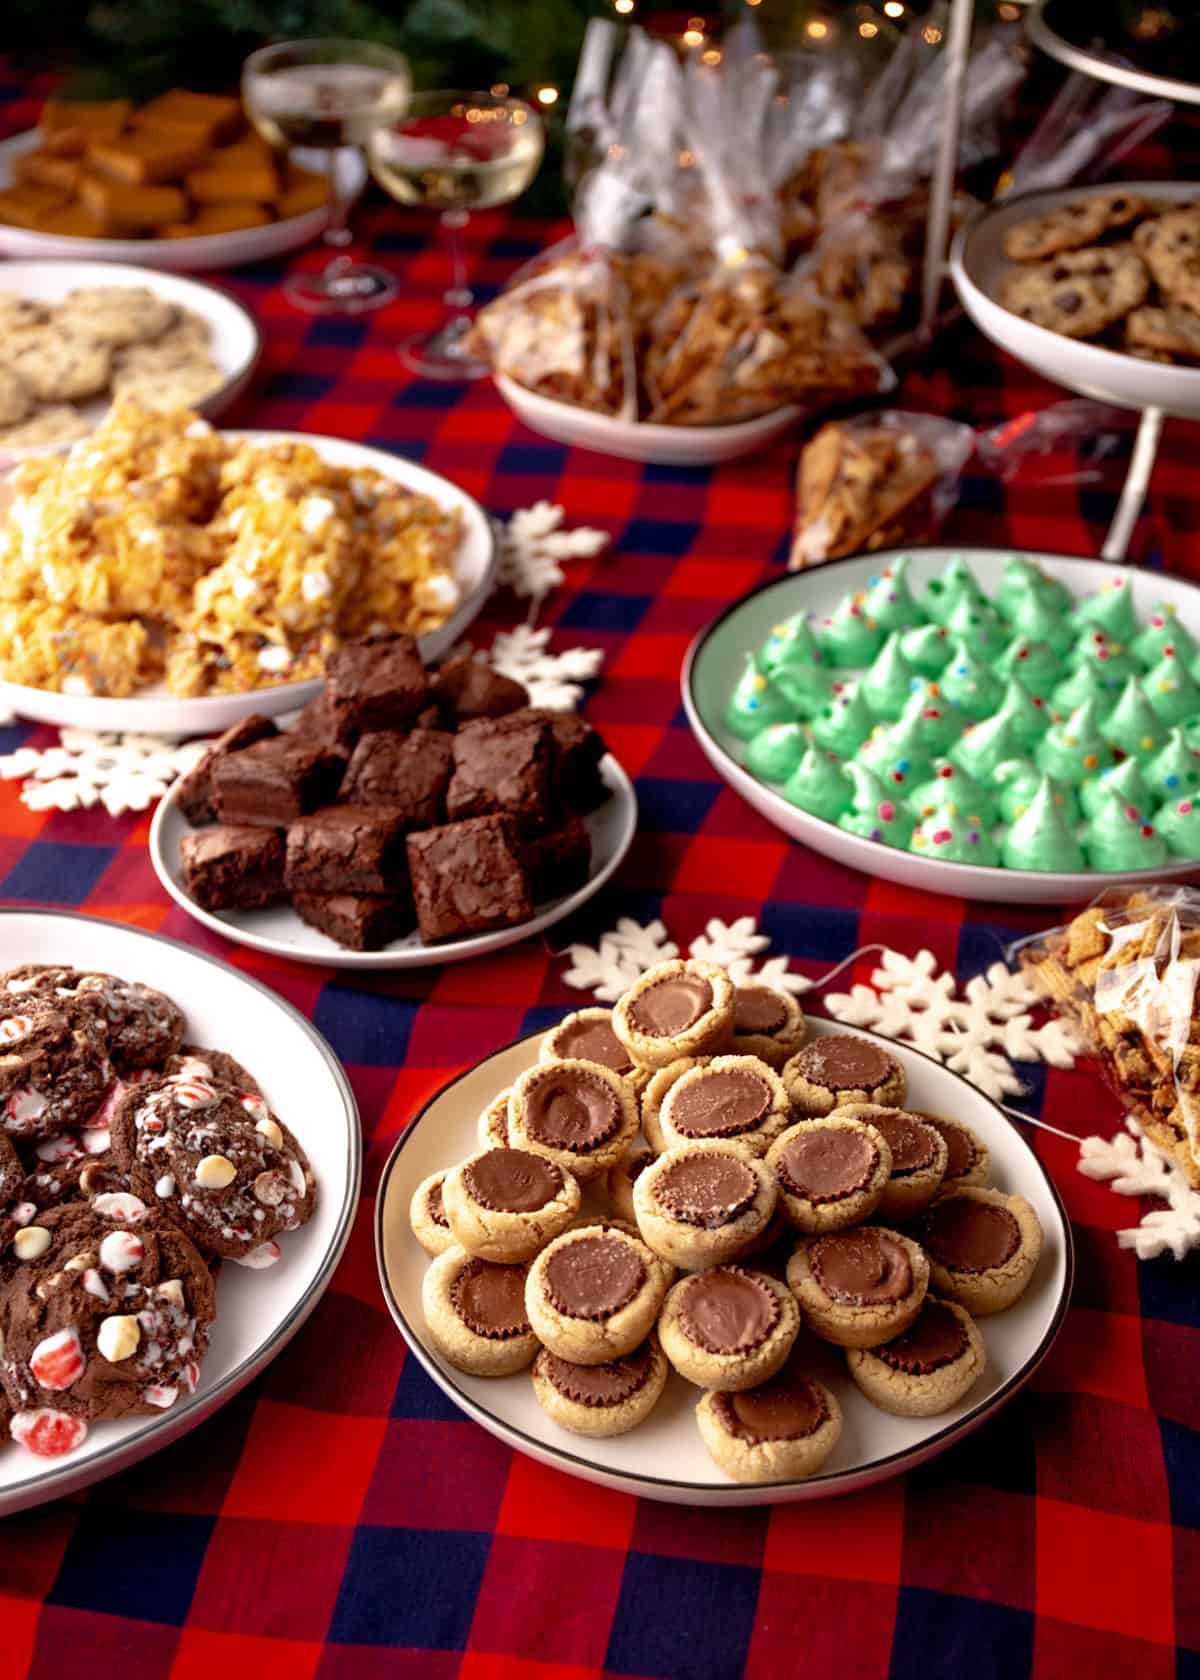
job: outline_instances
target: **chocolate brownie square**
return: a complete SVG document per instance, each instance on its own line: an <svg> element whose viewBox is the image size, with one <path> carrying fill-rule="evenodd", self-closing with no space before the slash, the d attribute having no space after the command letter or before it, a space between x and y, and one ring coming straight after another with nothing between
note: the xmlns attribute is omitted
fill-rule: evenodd
<svg viewBox="0 0 1200 1680"><path fill-rule="evenodd" d="M260 908L284 898L284 841L278 829L249 826L212 826L184 836L179 846L186 892L199 906L211 910Z"/></svg>
<svg viewBox="0 0 1200 1680"><path fill-rule="evenodd" d="M377 950L412 930L414 917L411 899L404 897L358 894L319 894L297 891L292 898L293 907L302 920L327 935L340 945L358 951Z"/></svg>
<svg viewBox="0 0 1200 1680"><path fill-rule="evenodd" d="M271 719L254 714L240 720L215 739L192 770L179 781L175 793L176 802L191 825L198 826L216 821L216 812L212 802L212 772L215 762L222 757L249 747L264 739L274 738L279 732Z"/></svg>
<svg viewBox="0 0 1200 1680"><path fill-rule="evenodd" d="M611 791L600 774L599 766L607 750L601 735L584 719L569 711L530 708L526 715L540 719L550 726L554 743L554 762L553 775L558 796L574 811L583 814L595 809L611 796Z"/></svg>
<svg viewBox="0 0 1200 1680"><path fill-rule="evenodd" d="M459 935L516 925L533 915L533 903L526 874L519 858L511 825L501 816L484 816L408 835L407 850L418 928L425 943Z"/></svg>
<svg viewBox="0 0 1200 1680"><path fill-rule="evenodd" d="M358 733L348 715L336 707L327 689L323 689L297 716L291 732L319 742L348 758L358 738Z"/></svg>
<svg viewBox="0 0 1200 1680"><path fill-rule="evenodd" d="M374 730L405 729L428 704L428 679L414 637L402 633L348 642L328 658L326 665L327 691L336 710L358 734Z"/></svg>
<svg viewBox="0 0 1200 1680"><path fill-rule="evenodd" d="M289 892L388 894L404 884L407 874L403 820L387 806L331 805L293 821L287 831L284 881Z"/></svg>
<svg viewBox="0 0 1200 1680"><path fill-rule="evenodd" d="M480 718L496 718L528 706L530 696L522 684L494 670L483 661L467 654L447 662L435 673L431 685L433 694L446 711L460 722Z"/></svg>
<svg viewBox="0 0 1200 1680"><path fill-rule="evenodd" d="M537 903L562 897L581 887L588 879L591 861L591 836L581 818L571 812L561 827L553 832L521 843L520 856L528 875L533 896Z"/></svg>
<svg viewBox="0 0 1200 1680"><path fill-rule="evenodd" d="M334 799L345 767L345 759L318 740L292 734L283 734L217 760L212 770L213 802L221 822L280 827Z"/></svg>
<svg viewBox="0 0 1200 1680"><path fill-rule="evenodd" d="M453 737L446 732L420 729L404 737L393 733L377 732L364 735L356 746L341 787L340 801L361 804L386 804L402 815L405 829L429 828L443 823L446 815L445 800L453 769Z"/></svg>
<svg viewBox="0 0 1200 1680"><path fill-rule="evenodd" d="M507 727L508 719L478 720L464 726L454 738L454 773L447 792L447 814L452 822L494 813L510 817L522 835L532 837L550 827L556 807L551 780L553 737L549 726L535 718L515 727Z"/></svg>

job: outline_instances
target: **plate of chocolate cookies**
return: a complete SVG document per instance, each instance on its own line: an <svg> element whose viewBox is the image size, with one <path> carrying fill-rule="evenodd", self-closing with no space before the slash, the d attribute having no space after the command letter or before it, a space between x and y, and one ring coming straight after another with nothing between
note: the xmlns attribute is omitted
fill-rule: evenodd
<svg viewBox="0 0 1200 1680"><path fill-rule="evenodd" d="M1002 1111L975 1087L908 1045L804 1017L792 996L687 958L647 970L612 1008L589 1007L490 1056L450 1083L408 1125L384 1169L376 1206L376 1247L383 1293L399 1330L430 1376L467 1415L520 1452L602 1486L683 1505L736 1506L813 1499L868 1486L927 1462L975 1429L1017 1393L1048 1353L1066 1317L1075 1261L1063 1204L1037 1155Z"/></svg>
<svg viewBox="0 0 1200 1680"><path fill-rule="evenodd" d="M348 1239L361 1177L361 1137L355 1101L340 1065L312 1026L265 986L166 938L72 913L0 909L0 978L0 1132L0 1515L71 1494L144 1458L206 1420L277 1355L321 1299Z"/></svg>
<svg viewBox="0 0 1200 1680"><path fill-rule="evenodd" d="M413 637L394 635L348 643L331 656L322 693L284 729L263 716L246 717L219 738L193 772L174 787L156 811L149 842L152 863L165 890L198 921L240 944L296 960L346 968L393 969L462 960L516 942L564 918L601 888L621 863L637 825L633 784L592 727L574 713L532 707L525 687L466 654L427 672Z"/></svg>

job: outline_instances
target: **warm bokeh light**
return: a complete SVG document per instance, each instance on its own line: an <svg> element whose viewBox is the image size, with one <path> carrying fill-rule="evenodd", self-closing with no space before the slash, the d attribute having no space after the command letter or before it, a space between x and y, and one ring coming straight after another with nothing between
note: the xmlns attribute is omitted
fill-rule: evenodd
<svg viewBox="0 0 1200 1680"><path fill-rule="evenodd" d="M492 95L498 97L503 97L509 95L510 89L509 84L501 82L493 85L490 89Z"/></svg>
<svg viewBox="0 0 1200 1680"><path fill-rule="evenodd" d="M614 0L614 8L616 12L623 15L627 15L633 12L635 8L635 0Z"/></svg>
<svg viewBox="0 0 1200 1680"><path fill-rule="evenodd" d="M806 33L813 39L823 39L829 35L829 25L822 19L812 19L806 25Z"/></svg>
<svg viewBox="0 0 1200 1680"><path fill-rule="evenodd" d="M872 22L864 22L859 25L858 31L860 36L870 39L878 34L878 26Z"/></svg>
<svg viewBox="0 0 1200 1680"><path fill-rule="evenodd" d="M943 37L943 31L936 26L931 26L926 27L923 31L923 38L928 44L933 45L940 43Z"/></svg>
<svg viewBox="0 0 1200 1680"><path fill-rule="evenodd" d="M681 38L683 45L690 48L696 48L703 44L705 37L702 31L690 27L683 34Z"/></svg>
<svg viewBox="0 0 1200 1680"><path fill-rule="evenodd" d="M722 59L722 55L719 49L714 48L710 48L702 53L701 58L702 62L707 65L715 66L720 64Z"/></svg>
<svg viewBox="0 0 1200 1680"><path fill-rule="evenodd" d="M885 0L883 7L883 11L888 17L898 18L904 15L905 7L901 0Z"/></svg>
<svg viewBox="0 0 1200 1680"><path fill-rule="evenodd" d="M1014 4L1008 3L1003 3L998 6L998 16L1005 21L1014 21L1020 17L1020 7Z"/></svg>
<svg viewBox="0 0 1200 1680"><path fill-rule="evenodd" d="M559 97L559 90L552 86L543 86L537 90L537 99L541 105L550 106L556 103Z"/></svg>

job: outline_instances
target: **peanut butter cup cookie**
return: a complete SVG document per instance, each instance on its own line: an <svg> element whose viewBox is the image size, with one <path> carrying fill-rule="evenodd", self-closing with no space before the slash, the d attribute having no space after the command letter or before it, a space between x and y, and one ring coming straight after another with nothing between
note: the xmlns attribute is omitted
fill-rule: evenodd
<svg viewBox="0 0 1200 1680"><path fill-rule="evenodd" d="M530 1260L545 1244L564 1230L580 1209L580 1188L575 1178L555 1161L529 1151L505 1146L484 1150L447 1172L442 1185L443 1208L454 1240L471 1253L503 1264Z"/></svg>
<svg viewBox="0 0 1200 1680"><path fill-rule="evenodd" d="M498 1377L512 1374L530 1365L538 1350L538 1342L529 1321L525 1303L527 1268L521 1265L503 1265L474 1256L455 1244L433 1260L425 1274L422 1289L422 1304L431 1340L445 1359L456 1368L477 1376Z"/></svg>
<svg viewBox="0 0 1200 1680"><path fill-rule="evenodd" d="M825 1384L804 1375L793 1360L765 1384L745 1391L706 1393L697 1406L697 1422L704 1445L716 1464L737 1482L760 1483L800 1479L818 1471L839 1440L842 1430L842 1412L835 1396Z"/></svg>
<svg viewBox="0 0 1200 1680"><path fill-rule="evenodd" d="M902 1109L871 1104L847 1104L835 1110L835 1114L865 1121L884 1137L892 1157L892 1167L879 1207L881 1217L903 1223L923 1211L933 1199L943 1183L948 1157L948 1147L940 1133L920 1116Z"/></svg>
<svg viewBox="0 0 1200 1680"><path fill-rule="evenodd" d="M891 1173L891 1151L882 1134L866 1120L842 1115L803 1121L784 1132L769 1149L765 1162L778 1187L780 1207L787 1222L803 1233L835 1231L863 1222L877 1209Z"/></svg>
<svg viewBox="0 0 1200 1680"><path fill-rule="evenodd" d="M440 1255L456 1244L450 1229L443 1202L443 1186L447 1172L441 1171L427 1177L418 1185L412 1196L409 1213L412 1231L420 1245L432 1256Z"/></svg>
<svg viewBox="0 0 1200 1680"><path fill-rule="evenodd" d="M730 1265L695 1274L676 1283L668 1293L659 1322L659 1335L668 1360L686 1379L712 1391L732 1391L754 1387L772 1377L784 1364L800 1330L801 1317L794 1297L784 1283L764 1273Z"/></svg>
<svg viewBox="0 0 1200 1680"><path fill-rule="evenodd" d="M664 1153L636 1181L633 1194L639 1232L656 1254L678 1266L695 1269L718 1265L744 1255L769 1227L777 1200L775 1182L763 1163L729 1142L703 1144L690 1143Z"/></svg>
<svg viewBox="0 0 1200 1680"><path fill-rule="evenodd" d="M636 1215L633 1199L633 1187L637 1179L653 1162L656 1157L648 1148L639 1147L635 1139L635 1148L608 1171L605 1182L605 1188L614 1211L620 1219L624 1220L636 1229Z"/></svg>
<svg viewBox="0 0 1200 1680"><path fill-rule="evenodd" d="M612 1010L600 1007L590 1007L567 1015L543 1037L539 1052L540 1061L571 1060L585 1060L602 1064L630 1081L640 1091L648 1077L645 1070L637 1067L629 1053L617 1037L612 1026Z"/></svg>
<svg viewBox="0 0 1200 1680"><path fill-rule="evenodd" d="M691 1068L673 1083L662 1101L658 1113L658 1128L664 1150L691 1143L725 1141L756 1157L764 1155L772 1142L791 1122L791 1106L780 1075L754 1056L715 1056L704 1066Z"/></svg>
<svg viewBox="0 0 1200 1680"><path fill-rule="evenodd" d="M582 1184L604 1175L627 1152L640 1124L637 1102L631 1086L610 1068L578 1058L538 1064L518 1077L511 1090L508 1103L508 1140L511 1145L546 1157L574 1175Z"/></svg>
<svg viewBox="0 0 1200 1680"><path fill-rule="evenodd" d="M782 1077L790 1100L801 1114L823 1116L849 1103L873 1103L882 1106L902 1105L906 1092L905 1074L899 1063L880 1046L864 1038L847 1034L828 1034L816 1038L786 1062Z"/></svg>
<svg viewBox="0 0 1200 1680"><path fill-rule="evenodd" d="M874 1404L894 1415L916 1417L934 1416L957 1404L981 1376L987 1363L983 1340L969 1313L960 1305L927 1295L913 1324L898 1338L874 1348L846 1349L847 1366L855 1383Z"/></svg>
<svg viewBox="0 0 1200 1680"><path fill-rule="evenodd" d="M843 1347L872 1347L902 1334L914 1322L929 1285L930 1264L921 1248L909 1238L882 1226L864 1226L811 1238L801 1244L787 1265L787 1279L810 1326L822 1339Z"/></svg>
<svg viewBox="0 0 1200 1680"><path fill-rule="evenodd" d="M658 1069L679 1058L721 1052L729 1047L734 1031L734 988L724 968L692 959L678 959L652 967L636 980L615 1006L612 1019L613 1031L638 1066Z"/></svg>
<svg viewBox="0 0 1200 1680"><path fill-rule="evenodd" d="M563 1359L544 1348L537 1356L531 1374L535 1397L548 1416L562 1428L574 1434L600 1438L629 1433L650 1414L661 1395L668 1375L668 1361L653 1336L627 1355L601 1364L583 1365Z"/></svg>
<svg viewBox="0 0 1200 1680"><path fill-rule="evenodd" d="M749 982L736 987L734 995L734 1034L731 1046L732 1053L757 1057L775 1069L781 1069L786 1062L804 1043L808 1032L807 1022L796 999L788 993L758 982Z"/></svg>
<svg viewBox="0 0 1200 1680"><path fill-rule="evenodd" d="M647 1337L657 1318L674 1272L635 1235L611 1221L584 1224L557 1237L536 1257L529 1270L525 1299L529 1320L542 1344L561 1358L579 1364L602 1364L629 1354Z"/></svg>
<svg viewBox="0 0 1200 1680"><path fill-rule="evenodd" d="M979 1186L951 1191L934 1202L919 1225L919 1237L929 1255L932 1284L937 1293L960 1303L977 1317L997 1312L1013 1304L1023 1293L1037 1265L1042 1246L1042 1230L1035 1211L1024 1198Z"/></svg>
<svg viewBox="0 0 1200 1680"><path fill-rule="evenodd" d="M509 1144L508 1123L508 1111L511 1088L504 1088L487 1106L481 1113L477 1128L480 1146L485 1149L505 1146Z"/></svg>
<svg viewBox="0 0 1200 1680"><path fill-rule="evenodd" d="M660 1117L662 1105L674 1084L692 1069L707 1066L712 1057L681 1057L652 1072L640 1095L640 1109L642 1130L652 1150L659 1154L667 1146L662 1133Z"/></svg>
<svg viewBox="0 0 1200 1680"><path fill-rule="evenodd" d="M945 1116L912 1111L939 1132L947 1146L947 1164L942 1189L946 1190L985 1184L990 1171L990 1152L980 1137L962 1121Z"/></svg>

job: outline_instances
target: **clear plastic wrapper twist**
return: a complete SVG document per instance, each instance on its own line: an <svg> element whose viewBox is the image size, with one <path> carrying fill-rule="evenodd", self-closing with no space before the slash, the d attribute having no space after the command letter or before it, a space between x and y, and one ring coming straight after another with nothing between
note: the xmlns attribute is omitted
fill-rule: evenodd
<svg viewBox="0 0 1200 1680"><path fill-rule="evenodd" d="M1200 1188L1200 891L1188 886L1164 886L1130 894L1110 890L1069 923L1014 945L1007 954L1027 973L1053 1008L1076 1025L1123 1105L1156 1147L1180 1166L1194 1187ZM1179 801L1185 817L1191 817L1191 798ZM1200 799L1194 807L1200 828Z"/></svg>

